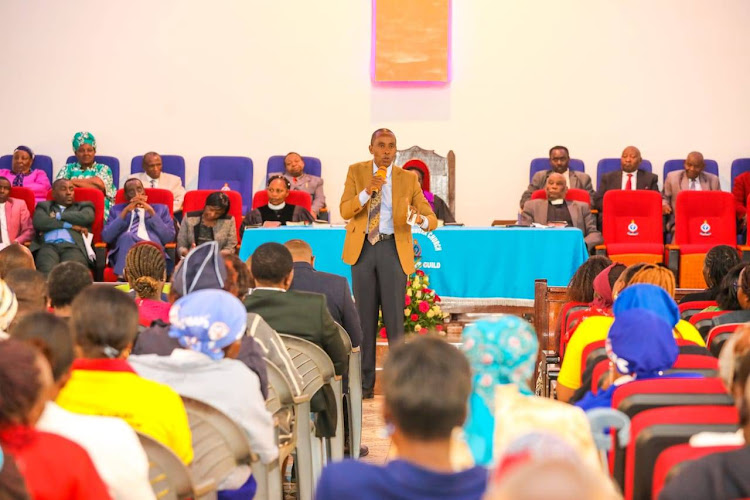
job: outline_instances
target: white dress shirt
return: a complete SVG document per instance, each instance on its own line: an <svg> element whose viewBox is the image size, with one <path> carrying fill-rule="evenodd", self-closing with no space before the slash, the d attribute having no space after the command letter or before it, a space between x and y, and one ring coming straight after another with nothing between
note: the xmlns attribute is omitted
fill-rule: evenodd
<svg viewBox="0 0 750 500"><path fill-rule="evenodd" d="M623 171L622 174L622 179L621 190L625 190L629 179L630 179L628 176L629 174ZM637 176L638 172L637 170L633 172L632 173L632 189L635 190L637 189Z"/></svg>
<svg viewBox="0 0 750 500"><path fill-rule="evenodd" d="M394 234L392 188L392 171L393 163L387 167L386 174L386 180L382 187L379 230L380 234ZM365 205L372 195L368 195L366 189L361 191L358 197L361 205ZM423 217L423 222L418 226L425 230L428 228L428 221L426 217ZM377 165L373 161L373 176L377 173L378 169Z"/></svg>
<svg viewBox="0 0 750 500"><path fill-rule="evenodd" d="M171 191L174 197L173 210L175 212L182 210L182 207L185 194L185 189L182 184L181 180L178 176L164 172L161 172L159 179L153 179L144 172L140 173L134 174L129 178L136 178L140 180L145 188L152 188L165 189Z"/></svg>
<svg viewBox="0 0 750 500"><path fill-rule="evenodd" d="M137 235L139 239L146 241L150 241L145 221L145 209L141 208L137 208L131 211L131 216L130 220L129 229L133 225L136 213L138 214L139 218L138 222Z"/></svg>
<svg viewBox="0 0 750 500"><path fill-rule="evenodd" d="M0 244L0 249L4 248L11 243L10 238L8 231L6 212L6 203L0 203L0 236L2 237L2 241Z"/></svg>

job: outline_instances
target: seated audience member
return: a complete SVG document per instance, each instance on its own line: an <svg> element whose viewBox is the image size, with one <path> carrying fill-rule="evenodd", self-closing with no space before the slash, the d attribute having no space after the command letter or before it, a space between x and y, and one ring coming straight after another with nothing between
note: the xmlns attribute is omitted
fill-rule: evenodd
<svg viewBox="0 0 750 500"><path fill-rule="evenodd" d="M288 222L303 222L308 224L314 221L314 217L305 207L285 203L290 191L291 183L282 175L279 174L271 176L268 180L266 190L268 194L268 203L265 205L252 210L247 213L244 219L244 225L259 225L269 222L277 222L285 226Z"/></svg>
<svg viewBox="0 0 750 500"><path fill-rule="evenodd" d="M166 260L162 248L149 240L137 243L131 247L126 256L124 264L124 275L130 287L135 293L135 300L139 313L139 325L146 327L150 326L154 320L159 319L166 323L169 321L169 315L170 303L162 301L162 292L166 279Z"/></svg>
<svg viewBox="0 0 750 500"><path fill-rule="evenodd" d="M583 233L585 241L590 253L597 244L603 243L602 233L597 230L595 217L591 213L588 205L582 202L564 200L567 189L563 175L556 173L551 173L547 178L545 189L547 193L547 199L528 200L524 205L521 217L521 224L528 225L535 223L545 225L552 222L565 222L566 226L580 229Z"/></svg>
<svg viewBox="0 0 750 500"><path fill-rule="evenodd" d="M717 191L721 190L718 176L710 173L704 172L705 166L703 155L698 152L690 152L684 163L684 170L673 171L668 174L664 180L662 210L663 214L670 216L666 224L666 230L672 232L674 231L676 199L679 192L684 190L695 191Z"/></svg>
<svg viewBox="0 0 750 500"><path fill-rule="evenodd" d="M673 326L657 314L645 309L634 308L617 313L608 332L606 342L608 356L610 360L610 371L603 387L594 394L590 391L575 405L587 411L594 408L610 408L613 394L616 388L634 380L648 379L663 376L664 372L672 367L678 356L679 350L673 334Z"/></svg>
<svg viewBox="0 0 750 500"><path fill-rule="evenodd" d="M124 186L124 190L127 203L113 205L102 232L102 240L111 246L108 255L108 261L117 276L123 276L123 270L128 250L135 244L141 241L150 241L163 247L175 239L175 231L174 224L167 206L160 204L149 205L142 183L137 179L129 179Z"/></svg>
<svg viewBox="0 0 750 500"><path fill-rule="evenodd" d="M233 277L234 287L226 290L238 298L243 302L250 290L254 286L254 281L247 265L234 253L225 253L223 256L228 273Z"/></svg>
<svg viewBox="0 0 750 500"><path fill-rule="evenodd" d="M39 169L32 169L35 156L32 150L25 146L19 146L14 150L12 160L11 169L0 169L0 176L7 178L13 186L27 188L33 191L36 202L45 201L47 193L51 187L50 180L45 172Z"/></svg>
<svg viewBox="0 0 750 500"><path fill-rule="evenodd" d="M266 409L257 375L236 359L246 330L246 314L243 304L235 297L224 291L208 289L188 294L175 302L170 313L171 323L169 335L179 341L181 348L174 349L169 356L146 355L130 356L129 361L139 375L170 386L181 395L201 401L217 408L244 428L249 438L252 450L259 455L261 462L268 463L278 457L278 447L274 438L274 428L271 415ZM225 490L255 490L255 480L246 483L250 477L251 471L246 465L245 470L222 482L218 489Z"/></svg>
<svg viewBox="0 0 750 500"><path fill-rule="evenodd" d="M257 287L246 297L244 304L248 312L253 312L259 315L277 332L292 335L314 343L323 349L330 357L337 375L346 375L348 368L348 354L333 319L328 311L325 296L320 294L289 290L293 277L293 263L291 254L287 248L277 243L264 243L258 247L252 255L251 270ZM331 436L335 431L335 416L334 407L329 399L332 394L330 386L326 385L314 395L310 405L313 412L320 412L316 428L322 436Z"/></svg>
<svg viewBox="0 0 750 500"><path fill-rule="evenodd" d="M88 234L94 221L95 213L93 204L89 202L74 202L74 185L66 179L58 179L53 183L52 192L53 200L40 202L36 206L33 218L33 225L38 234L30 246L30 250L35 254L36 269L46 274L59 262L74 261L88 266L90 262L83 236Z"/></svg>
<svg viewBox="0 0 750 500"><path fill-rule="evenodd" d="M58 173L55 180L68 179L74 187L93 188L103 192L105 199L104 217L105 221L116 194L116 189L111 170L108 166L95 162L96 146L96 141L93 135L87 132L77 132L74 137L72 142L77 162L66 164Z"/></svg>
<svg viewBox="0 0 750 500"><path fill-rule="evenodd" d="M706 307L700 312L719 311L740 311L742 308L739 302L738 295L739 287L738 283L739 277L745 265L740 263L727 271L717 288L718 292L715 297L716 305Z"/></svg>
<svg viewBox="0 0 750 500"><path fill-rule="evenodd" d="M605 193L610 190L651 190L658 191L658 176L643 169L639 168L642 161L640 150L633 146L628 146L623 151L621 157L621 170L607 173L603 175L599 183L599 187L595 195L594 200L593 207L601 212L603 198Z"/></svg>
<svg viewBox="0 0 750 500"><path fill-rule="evenodd" d="M451 460L451 431L463 424L467 415L467 401L471 388L471 370L465 357L449 343L437 338L420 337L413 341L400 343L391 350L383 368L383 389L385 396L383 415L394 445L398 448L398 458L380 466L352 460L330 464L324 470L318 483L315 498L322 500L354 498L363 499L480 499L485 491L487 472L484 467L476 466L456 473Z"/></svg>
<svg viewBox="0 0 750 500"><path fill-rule="evenodd" d="M326 208L325 197L323 190L323 179L305 172L304 171L305 164L303 159L298 153L290 152L284 157L285 171L283 175L289 182L290 185L289 190L298 190L306 192L311 195L312 201L311 212L316 218L320 219L321 209ZM269 179L281 174L269 174Z"/></svg>
<svg viewBox="0 0 750 500"><path fill-rule="evenodd" d="M406 162L402 168L417 175L423 194L433 210L437 218L445 223L455 223L456 220L445 201L430 191L430 176L428 166L422 161L417 159L413 159Z"/></svg>
<svg viewBox="0 0 750 500"><path fill-rule="evenodd" d="M687 302L716 300L722 280L731 269L740 263L740 259L736 249L728 245L717 245L709 250L704 259L703 274L707 287L704 291L688 294L680 300L680 304Z"/></svg>
<svg viewBox="0 0 750 500"><path fill-rule="evenodd" d="M735 200L736 215L738 223L738 228L740 232L744 232L747 226L747 199L750 194L750 172L743 172L735 178L732 188L732 192Z"/></svg>
<svg viewBox="0 0 750 500"><path fill-rule="evenodd" d="M360 345L362 341L362 332L359 317L352 298L352 294L347 279L341 276L315 270L313 266L314 260L311 247L304 241L296 239L287 241L284 245L291 253L293 260L293 280L289 290L319 293L326 296L328 309L333 319L347 331L355 347Z"/></svg>
<svg viewBox="0 0 750 500"><path fill-rule="evenodd" d="M14 339L0 342L0 423L0 444L4 453L12 456L25 480L31 499L62 500L98 500L111 498L88 453L79 445L61 436L37 430L35 426L45 407L53 382L50 366L42 354L33 346Z"/></svg>
<svg viewBox="0 0 750 500"><path fill-rule="evenodd" d="M5 279L7 286L12 290L16 297L18 305L17 312L15 318L16 321L27 314L39 311L45 311L48 305L47 290L47 284L45 276L36 270L19 268L9 272Z"/></svg>
<svg viewBox="0 0 750 500"><path fill-rule="evenodd" d="M613 263L597 275L593 282L593 300L589 303L589 307L578 313L576 318L572 318L568 321L566 332L561 332L568 340L572 337L581 321L589 317L596 316L612 316L612 306L614 301L613 292L613 288L616 281L626 268L623 264Z"/></svg>
<svg viewBox="0 0 750 500"><path fill-rule="evenodd" d="M138 431L148 435L171 449L184 463L189 464L193 458L190 429L184 406L178 394L169 387L140 377L127 361L138 326L138 310L132 299L119 290L108 287L90 287L80 293L73 302L70 323L81 358L74 360L70 379L57 396L57 404L70 411L83 414L120 417Z"/></svg>
<svg viewBox="0 0 750 500"><path fill-rule="evenodd" d="M563 403L546 398L536 397L530 388L538 353L538 341L534 329L527 321L512 315L501 315L491 319L481 320L467 326L462 333L462 349L469 360L473 375L471 395L469 399L469 417L464 427L465 437L476 463L480 465L489 465L497 460L511 441L528 432L544 429L557 435L580 453L590 466L600 470L600 463L588 421L583 412Z"/></svg>
<svg viewBox="0 0 750 500"><path fill-rule="evenodd" d="M491 475L484 500L548 500L552 498L556 500L615 500L623 498L616 493L611 481L604 475L596 473L586 465L574 448L552 434L541 432L534 432L522 436L510 444Z"/></svg>
<svg viewBox="0 0 750 500"><path fill-rule="evenodd" d="M266 357L285 374L292 385L296 395L301 394L302 378L294 367L282 342L277 335L258 314L247 314L248 332L242 339L242 345L237 358L257 374L261 382L261 390L266 394L268 382L265 362L262 357ZM199 290L212 289L229 291L233 286L223 257L216 242L209 242L195 248L183 260L174 273L168 299L171 304L178 299ZM180 344L176 339L169 336L169 323L156 321L138 335L131 354L155 354L168 357Z"/></svg>
<svg viewBox="0 0 750 500"><path fill-rule="evenodd" d="M742 323L750 321L750 264L741 269L740 273L736 282L732 286L736 286L737 300L741 309L739 310L716 316L712 320L713 326L732 323Z"/></svg>
<svg viewBox="0 0 750 500"><path fill-rule="evenodd" d="M20 244L12 244L0 250L0 279L3 279L11 270L20 268L36 270L33 254L26 246Z"/></svg>
<svg viewBox="0 0 750 500"><path fill-rule="evenodd" d="M569 153L567 148L563 146L555 146L549 150L550 169L545 171L540 171L534 174L528 187L522 195L519 206L523 209L524 204L529 200L534 192L541 189L545 189L549 174L556 173L563 175L568 188L585 190L589 193L591 201L593 201L595 194L590 176L583 172L574 171L569 168Z"/></svg>
<svg viewBox="0 0 750 500"><path fill-rule="evenodd" d="M8 454L4 454L0 446L0 498L8 500L29 500L30 498L28 489L25 480L12 456Z"/></svg>
<svg viewBox="0 0 750 500"><path fill-rule="evenodd" d="M60 435L78 444L88 452L99 474L108 487L113 497L119 500L155 499L149 480L149 467L148 460L136 434L126 422L118 418L81 415L69 412L56 404L54 400L70 378L72 364L75 357L72 335L66 321L47 312L34 312L15 323L11 331L12 337L39 346L48 358L52 369L53 385L42 414L36 425L38 430Z"/></svg>
<svg viewBox="0 0 750 500"><path fill-rule="evenodd" d="M229 197L224 192L216 191L207 196L203 210L186 213L181 225L177 239L177 251L180 256L185 256L192 248L207 242L216 241L222 251L234 252L237 242L237 231L234 217L228 214L230 207Z"/></svg>
<svg viewBox="0 0 750 500"><path fill-rule="evenodd" d="M747 472L750 468L750 419L748 413L750 406L750 384L745 383L745 389L740 414L740 424L744 437L745 445L738 449L726 452L714 453L682 465L677 474L670 478L659 496L659 500L737 499L750 497L750 476Z"/></svg>
<svg viewBox="0 0 750 500"><path fill-rule="evenodd" d="M76 262L64 262L54 267L47 277L47 293L49 301L49 306L54 314L58 316L67 318L71 316L71 305L76 296L86 288L93 284L93 280L90 272L88 268Z"/></svg>
<svg viewBox="0 0 750 500"><path fill-rule="evenodd" d="M4 220L5 224L0 224L0 249L14 243L23 244L31 241L34 236L34 229L31 218L26 204L23 200L10 197L11 186L10 182L7 178L0 176L0 220Z"/></svg>
<svg viewBox="0 0 750 500"><path fill-rule="evenodd" d="M632 308L644 308L656 313L673 326L676 335L705 348L705 343L700 334L689 322L680 319L678 306L672 298L675 290L673 274L668 269L650 264L641 267L634 273L628 271L640 265L636 264L622 273L613 287L613 295L615 299L614 314L617 315L617 299L624 293L628 299L619 301L621 310ZM582 320L567 346L558 377L557 398L562 401L568 401L582 384L581 364L583 352L586 346L594 342L605 340L614 318L603 316L593 316Z"/></svg>
<svg viewBox="0 0 750 500"><path fill-rule="evenodd" d="M593 285L594 281L599 274L612 264L611 260L605 256L597 255L593 255L581 264L571 278L567 286L566 297L566 302L570 302L591 303L594 299L594 292Z"/></svg>
<svg viewBox="0 0 750 500"><path fill-rule="evenodd" d="M16 316L18 308L17 300L14 293L2 279L0 279L0 341L8 338L7 332L11 324L14 320Z"/></svg>
<svg viewBox="0 0 750 500"><path fill-rule="evenodd" d="M185 194L185 189L179 176L167 173L162 171L162 159L160 155L154 152L147 152L142 159L142 164L143 172L134 174L129 178L140 180L143 186L149 188L153 188L169 190L173 195L173 212L181 212Z"/></svg>

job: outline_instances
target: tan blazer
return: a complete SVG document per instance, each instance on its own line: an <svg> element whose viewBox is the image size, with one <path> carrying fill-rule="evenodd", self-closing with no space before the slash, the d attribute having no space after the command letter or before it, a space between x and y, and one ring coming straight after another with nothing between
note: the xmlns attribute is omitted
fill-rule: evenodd
<svg viewBox="0 0 750 500"><path fill-rule="evenodd" d="M411 227L406 222L408 204L414 205L419 213L428 219L428 231L437 228L437 218L423 194L416 175L393 165L391 181L392 183L394 230L396 246L402 268L407 275L415 271ZM342 258L345 263L353 265L357 262L365 240L368 222L369 201L364 205L360 204L359 195L367 186L373 174L373 162L371 160L350 165L340 205L340 212L343 218L348 220Z"/></svg>

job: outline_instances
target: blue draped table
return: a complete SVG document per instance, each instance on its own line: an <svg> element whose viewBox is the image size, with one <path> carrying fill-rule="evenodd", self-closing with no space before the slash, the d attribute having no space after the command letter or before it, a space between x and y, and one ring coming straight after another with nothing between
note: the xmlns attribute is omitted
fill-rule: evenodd
<svg viewBox="0 0 750 500"><path fill-rule="evenodd" d="M576 269L586 260L588 255L581 230L573 228L536 228L444 227L429 233L414 230L415 253L421 254L422 269L429 275L431 287L441 296L462 299L506 298L511 299L533 299L535 279L547 279L548 286L566 286ZM267 242L283 243L291 239L302 239L312 246L316 269L342 275L351 281L351 268L341 260L345 231L344 227L294 227L245 229L239 257L245 261L260 244Z"/></svg>

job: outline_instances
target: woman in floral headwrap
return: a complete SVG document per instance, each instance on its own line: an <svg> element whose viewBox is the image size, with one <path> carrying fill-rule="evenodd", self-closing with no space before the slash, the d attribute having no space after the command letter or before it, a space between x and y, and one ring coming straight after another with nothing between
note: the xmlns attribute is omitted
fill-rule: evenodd
<svg viewBox="0 0 750 500"><path fill-rule="evenodd" d="M90 132L77 132L74 137L72 143L77 162L65 165L58 173L56 179L64 178L72 180L75 187L93 188L102 191L105 197L105 205L104 216L105 220L114 201L116 190L110 168L104 164L96 163L95 159L96 149L96 140Z"/></svg>
<svg viewBox="0 0 750 500"><path fill-rule="evenodd" d="M467 326L463 332L463 350L469 360L473 373L473 385L469 403L469 417L464 428L466 440L477 464L488 465L499 456L513 439L529 432L546 430L555 434L579 451L587 463L599 470L600 464L587 419L581 410L555 400L534 396L529 386L537 359L538 343L535 331L527 321L513 315L500 315Z"/></svg>
<svg viewBox="0 0 750 500"><path fill-rule="evenodd" d="M32 169L35 156L33 152L29 147L21 145L14 150L12 160L11 169L0 169L0 176L6 177L10 181L13 186L29 188L33 191L36 202L45 201L47 193L51 187L50 180L44 171L37 169Z"/></svg>

